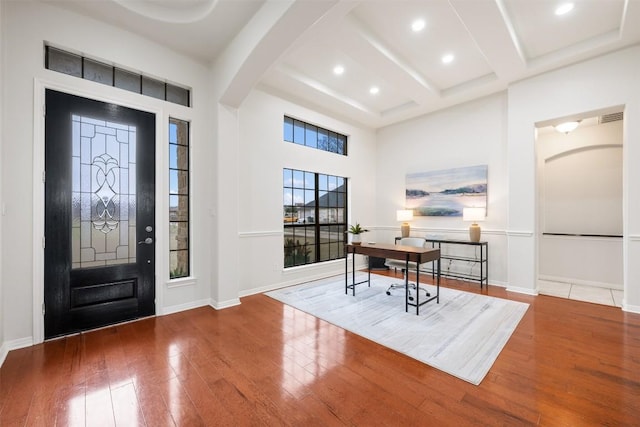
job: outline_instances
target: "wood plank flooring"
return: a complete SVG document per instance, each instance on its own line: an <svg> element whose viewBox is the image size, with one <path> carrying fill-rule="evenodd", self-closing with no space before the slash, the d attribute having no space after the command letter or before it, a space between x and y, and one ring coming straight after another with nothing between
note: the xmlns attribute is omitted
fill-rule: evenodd
<svg viewBox="0 0 640 427"><path fill-rule="evenodd" d="M530 308L483 382L477 387L259 294L242 299L242 305L219 311L205 307L162 317L150 318L77 335L10 352L0 371L0 426L282 426L399 426L534 425L557 426L640 426L640 315L626 313L617 308L545 296L532 297L508 292L492 285L481 293L530 303ZM445 285L480 294L479 285L449 280Z"/></svg>

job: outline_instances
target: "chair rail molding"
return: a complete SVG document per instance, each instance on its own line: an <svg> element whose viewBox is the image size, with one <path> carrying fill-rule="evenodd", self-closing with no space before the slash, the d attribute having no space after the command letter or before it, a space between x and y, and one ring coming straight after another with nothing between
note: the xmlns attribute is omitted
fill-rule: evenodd
<svg viewBox="0 0 640 427"><path fill-rule="evenodd" d="M469 232L468 227L464 228L443 228L421 227L411 225L411 232L430 233L442 233L459 234L463 234L468 236ZM507 235L507 231L499 229L490 229L482 228L482 235L486 234L491 235L503 236ZM381 231L399 231L399 226L367 226L368 229L372 231L380 230Z"/></svg>
<svg viewBox="0 0 640 427"><path fill-rule="evenodd" d="M262 231L249 231L239 232L238 235L239 238L244 238L265 237L279 237L283 236L284 232L283 230L264 230Z"/></svg>
<svg viewBox="0 0 640 427"><path fill-rule="evenodd" d="M507 230L506 232L507 236L512 237L510 236L517 237L533 237L534 235L533 231L513 230Z"/></svg>

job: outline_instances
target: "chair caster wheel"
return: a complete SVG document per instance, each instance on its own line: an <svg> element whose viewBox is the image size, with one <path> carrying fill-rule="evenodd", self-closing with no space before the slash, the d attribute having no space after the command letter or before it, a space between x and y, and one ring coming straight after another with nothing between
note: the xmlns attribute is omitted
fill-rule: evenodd
<svg viewBox="0 0 640 427"><path fill-rule="evenodd" d="M409 298L410 301L413 301L414 299L411 295Z"/></svg>
<svg viewBox="0 0 640 427"><path fill-rule="evenodd" d="M391 295L390 291L386 291L386 293L387 295Z"/></svg>

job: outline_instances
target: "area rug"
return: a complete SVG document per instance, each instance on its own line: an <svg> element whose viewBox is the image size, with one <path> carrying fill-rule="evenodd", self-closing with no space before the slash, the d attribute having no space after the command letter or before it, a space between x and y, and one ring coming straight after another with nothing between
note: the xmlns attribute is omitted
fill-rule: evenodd
<svg viewBox="0 0 640 427"><path fill-rule="evenodd" d="M440 304L432 301L422 306L419 315L415 315L415 307L409 307L409 313L405 312L405 299L404 290L394 290L390 296L385 293L390 283L398 283L400 279L371 274L371 288L363 284L357 286L355 298L351 293L345 294L344 276L342 275L267 292L270 297L399 352L475 385L479 384L486 375L528 308L528 304L440 287ZM427 290L435 296L435 286L426 285ZM364 275L355 281L365 279Z"/></svg>

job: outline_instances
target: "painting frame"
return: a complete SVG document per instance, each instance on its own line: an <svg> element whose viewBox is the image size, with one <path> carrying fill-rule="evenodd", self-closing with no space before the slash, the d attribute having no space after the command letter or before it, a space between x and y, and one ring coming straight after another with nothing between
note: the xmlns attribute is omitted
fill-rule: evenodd
<svg viewBox="0 0 640 427"><path fill-rule="evenodd" d="M405 209L413 210L413 216L457 217L462 216L464 207L476 207L487 208L488 170L488 165L476 165L416 173L410 173L406 174Z"/></svg>

